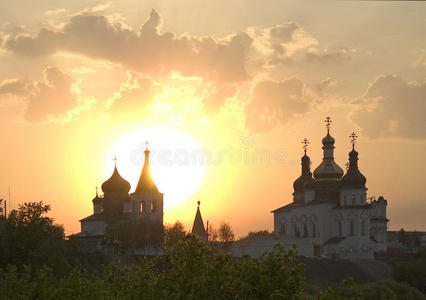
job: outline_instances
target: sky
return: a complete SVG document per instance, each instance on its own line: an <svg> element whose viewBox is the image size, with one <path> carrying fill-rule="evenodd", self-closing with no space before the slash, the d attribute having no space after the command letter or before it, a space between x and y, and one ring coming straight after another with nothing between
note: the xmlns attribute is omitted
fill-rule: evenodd
<svg viewBox="0 0 426 300"><path fill-rule="evenodd" d="M310 141L308 152L314 169L322 160L321 140L326 133L324 119L329 115L332 119L331 133L336 140L335 160L343 169L351 149L349 134L354 130L359 137L356 143L361 171L367 178L368 197L384 196L388 201L389 230L426 230L425 154L426 150L426 7L422 1L317 1L191 0L171 1L20 0L0 2L0 138L2 142L0 161L0 198L7 198L10 184L12 209L24 202L43 201L52 206L51 216L65 227L67 234L79 232L79 220L91 214L95 191L112 173L115 155L119 172L135 187L143 161L142 151L148 138L154 178L161 191L165 193L165 223L181 220L189 230L195 216L196 202L200 200L203 218L215 226L228 221L238 237L255 230L273 229L272 210L292 202L292 184L300 173L300 159L303 153L301 141L306 137Z"/></svg>

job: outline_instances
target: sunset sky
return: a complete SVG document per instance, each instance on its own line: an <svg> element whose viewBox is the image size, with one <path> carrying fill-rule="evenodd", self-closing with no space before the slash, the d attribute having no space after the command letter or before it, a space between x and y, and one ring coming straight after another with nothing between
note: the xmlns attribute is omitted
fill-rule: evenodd
<svg viewBox="0 0 426 300"><path fill-rule="evenodd" d="M360 170L367 178L368 196L384 196L388 201L389 229L426 230L426 116L426 2L368 1L274 1L232 0L169 1L20 0L0 2L0 135L1 142L0 198L8 198L9 183L12 191L12 208L26 201L43 201L52 205L51 217L65 226L67 234L79 232L79 220L91 214L95 187L100 186L112 173L116 155L118 171L135 187L143 161L142 152L148 139L154 178L160 190L165 193L165 223L181 220L190 230L199 199L203 218L217 226L223 221L229 222L238 236L254 230L272 229L274 220L270 211L292 201L293 183L300 173L301 142L306 136L310 141L308 152L315 168L322 160L321 140L325 134L324 118L330 116L333 120L330 133L336 138L335 160L344 169L351 148L349 134L354 130L358 135L357 146ZM200 153L206 158L204 162L196 157Z"/></svg>

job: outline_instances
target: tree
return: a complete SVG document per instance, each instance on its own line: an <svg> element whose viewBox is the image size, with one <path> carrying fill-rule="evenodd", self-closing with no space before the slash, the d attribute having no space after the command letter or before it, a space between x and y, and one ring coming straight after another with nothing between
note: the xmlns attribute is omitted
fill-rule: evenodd
<svg viewBox="0 0 426 300"><path fill-rule="evenodd" d="M208 234L208 241L211 242L217 242L218 240L218 230L214 227L212 223L209 223L208 226L207 230Z"/></svg>
<svg viewBox="0 0 426 300"><path fill-rule="evenodd" d="M20 205L17 210L12 210L7 219L0 223L0 266L4 268L8 265L14 265L21 269L25 265L30 265L34 270L44 265L52 267L56 271L61 272L65 272L69 267L66 256L64 227L61 225L55 224L53 219L45 216L50 210L50 206L46 205L42 202L31 202Z"/></svg>
<svg viewBox="0 0 426 300"><path fill-rule="evenodd" d="M398 240L400 243L405 245L407 242L407 237L404 229L402 228L401 228L398 234Z"/></svg>
<svg viewBox="0 0 426 300"><path fill-rule="evenodd" d="M184 226L180 221L176 221L173 225L168 225L164 226L164 245L167 247L172 247L176 245L178 241L183 240L187 234L185 230Z"/></svg>
<svg viewBox="0 0 426 300"><path fill-rule="evenodd" d="M226 243L231 242L235 241L235 237L231 227L228 223L224 222L222 222L218 229L218 233L219 241Z"/></svg>

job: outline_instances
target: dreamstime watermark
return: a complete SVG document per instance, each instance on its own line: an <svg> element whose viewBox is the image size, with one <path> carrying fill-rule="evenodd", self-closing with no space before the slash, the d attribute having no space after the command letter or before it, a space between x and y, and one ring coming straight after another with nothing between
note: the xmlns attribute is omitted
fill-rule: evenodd
<svg viewBox="0 0 426 300"><path fill-rule="evenodd" d="M162 148L158 149L154 148L150 149L150 164L154 165L158 164L164 166L218 166L226 164L234 166L277 165L294 165L296 161L289 159L287 150L281 149L275 149L259 148L255 147L255 140L253 136L242 136L240 140L240 147L228 147L215 150L204 148L198 148L192 149L180 148L174 149ZM144 162L144 155L139 147L130 152L130 161L134 164L139 166Z"/></svg>

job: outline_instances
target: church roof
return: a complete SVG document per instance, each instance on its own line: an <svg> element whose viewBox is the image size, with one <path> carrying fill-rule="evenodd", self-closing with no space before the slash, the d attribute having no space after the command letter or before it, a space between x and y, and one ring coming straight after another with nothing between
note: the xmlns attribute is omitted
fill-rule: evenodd
<svg viewBox="0 0 426 300"><path fill-rule="evenodd" d="M334 146L335 140L330 134L330 126L331 120L328 116L326 119L327 126L327 135L323 138L322 142L323 146L324 154L323 160L319 166L315 169L313 174L315 179L318 181L339 181L343 175L343 170L334 160Z"/></svg>
<svg viewBox="0 0 426 300"><path fill-rule="evenodd" d="M199 204L200 206L200 202L198 202L198 205L194 221L191 233L201 238L203 238L207 237L207 233L205 228L201 214Z"/></svg>
<svg viewBox="0 0 426 300"><path fill-rule="evenodd" d="M342 187L358 188L365 187L366 179L366 178L360 171L359 172L357 160L358 162L358 154L359 153L354 150L352 150L349 154L349 168L347 172L343 177L341 183L342 181Z"/></svg>
<svg viewBox="0 0 426 300"><path fill-rule="evenodd" d="M158 193L159 191L157 187L154 182L151 171L150 167L149 158L149 154L150 152L147 148L144 152L145 156L145 160L144 163L138 183L135 190L135 193Z"/></svg>
<svg viewBox="0 0 426 300"><path fill-rule="evenodd" d="M114 171L110 178L103 183L101 187L104 194L111 193L116 193L118 192L127 193L129 192L131 187L129 182L122 178L118 171L116 166L115 165Z"/></svg>

